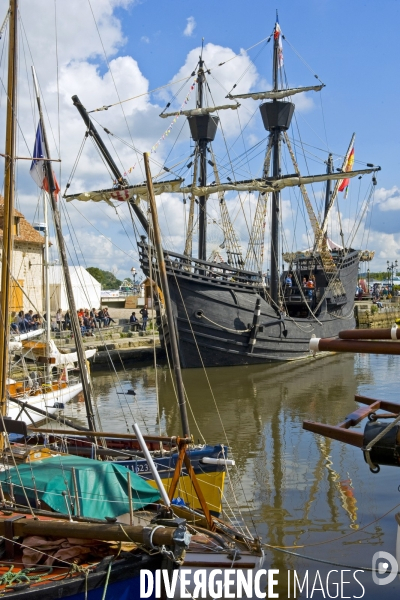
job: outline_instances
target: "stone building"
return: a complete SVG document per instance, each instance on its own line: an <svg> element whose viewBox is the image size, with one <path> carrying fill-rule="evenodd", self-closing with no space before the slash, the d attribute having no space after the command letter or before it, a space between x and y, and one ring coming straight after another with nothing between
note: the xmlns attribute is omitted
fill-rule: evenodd
<svg viewBox="0 0 400 600"><path fill-rule="evenodd" d="M11 294L11 303L9 308L10 312L22 310L26 313L30 308L35 312L43 313L43 259L44 237L32 227L20 212L15 210L14 215L14 245L12 271ZM0 244L2 247L4 209L4 200L0 195ZM1 255L2 250L0 246Z"/></svg>

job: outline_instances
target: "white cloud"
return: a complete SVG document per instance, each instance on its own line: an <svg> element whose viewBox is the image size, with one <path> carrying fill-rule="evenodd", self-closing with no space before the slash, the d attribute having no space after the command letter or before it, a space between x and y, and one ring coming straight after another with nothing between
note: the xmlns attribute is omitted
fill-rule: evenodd
<svg viewBox="0 0 400 600"><path fill-rule="evenodd" d="M187 24L185 29L184 30L183 35L187 37L191 37L196 26L196 24L195 20L193 16L189 16L191 17L187 18Z"/></svg>
<svg viewBox="0 0 400 600"><path fill-rule="evenodd" d="M141 39L142 42L148 44L150 43L150 41L149 37L145 36L142 36Z"/></svg>
<svg viewBox="0 0 400 600"><path fill-rule="evenodd" d="M380 188L375 191L375 197L381 211L385 212L395 210L400 210L400 188L394 185L391 189Z"/></svg>

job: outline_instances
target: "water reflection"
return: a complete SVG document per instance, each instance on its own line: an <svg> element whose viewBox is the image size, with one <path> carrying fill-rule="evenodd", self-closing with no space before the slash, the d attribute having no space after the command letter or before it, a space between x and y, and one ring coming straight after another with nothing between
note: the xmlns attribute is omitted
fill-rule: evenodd
<svg viewBox="0 0 400 600"><path fill-rule="evenodd" d="M322 438L302 429L303 419L336 424L355 409L354 395L359 394L398 401L397 386L399 363L398 357L338 355L322 359L286 365L278 365L209 369L206 375L202 370L185 370L184 383L190 403L189 420L194 438L214 443L228 442L238 467L231 472L233 490L228 489L226 501L231 505L237 504L247 524L255 529L265 542L273 546L299 547L295 552L351 566L370 566L373 553L381 548L394 554L396 529L393 512L380 518L400 501L398 473L394 468L383 467L379 475L371 474L359 449ZM118 432L131 431L132 420L137 420L146 432L159 432L174 435L181 433L178 407L170 374L166 367L145 367L119 373L117 377L108 373L94 373L94 384L104 429ZM268 563L286 574L287 569L328 570L333 567L321 565L269 550ZM83 419L83 406L75 404L68 407L67 414ZM373 598L374 587L369 573L363 580L367 597ZM380 597L392 598L393 586L379 588ZM286 575L280 582L281 597L285 597ZM123 394L129 389L135 389L136 396ZM354 587L355 596L360 594L360 587Z"/></svg>

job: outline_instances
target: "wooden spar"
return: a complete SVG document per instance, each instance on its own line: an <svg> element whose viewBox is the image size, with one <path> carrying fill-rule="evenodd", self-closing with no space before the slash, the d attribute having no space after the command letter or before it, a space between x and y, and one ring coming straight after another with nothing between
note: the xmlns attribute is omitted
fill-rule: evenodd
<svg viewBox="0 0 400 600"><path fill-rule="evenodd" d="M137 440L136 434L107 432L100 432L85 430L82 433L70 430L59 429L41 428L33 426L28 426L28 431L57 435L67 435L77 437L77 436L110 438L132 440ZM143 435L144 441L155 441L170 442L174 444L182 443L185 444L192 444L192 438L185 438L151 435Z"/></svg>
<svg viewBox="0 0 400 600"><path fill-rule="evenodd" d="M343 422L336 426L327 425L322 423L307 421L303 421L303 429L349 444L361 448L364 446L364 437L363 433L352 431L348 429L355 426L366 417L374 414L379 410L388 410L390 414L380 415L382 416L394 418L400 413L400 405L395 403L382 400L378 400L356 395L355 401L368 405L359 408L345 418Z"/></svg>
<svg viewBox="0 0 400 600"><path fill-rule="evenodd" d="M64 277L68 301L72 331L74 336L79 367L81 371L81 376L88 426L89 430L96 430L96 424L93 409L93 394L88 367L81 340L81 329L79 324L69 269L66 248L61 226L61 219L57 201L56 188L51 162L47 161L45 165L49 186L49 194L52 210L54 223ZM36 96L46 156L50 159L50 152L43 117L39 92L34 71L33 72L36 91ZM47 314L47 319L51 316Z"/></svg>
<svg viewBox="0 0 400 600"><path fill-rule="evenodd" d="M6 125L5 162L4 187L4 201L2 247L1 296L0 305L0 412L3 417L6 413L7 399L7 389L6 385L9 365L9 357L8 352L10 335L9 318L9 311L11 292L10 288L12 261L12 238L14 215L15 185L16 128L17 110L17 54L18 32L17 22L18 0L10 0L9 9L9 39L8 72ZM4 444L3 436L0 436L0 450Z"/></svg>
<svg viewBox="0 0 400 600"><path fill-rule="evenodd" d="M57 536L57 538L68 537L83 539L110 541L133 542L139 544L146 544L146 527L114 524L100 523L93 523L59 520L55 519L47 520L42 519L38 520L24 518L13 522L13 535L17 537L25 537L29 535L50 536ZM170 546L174 544L174 533L176 533L176 528L167 527L163 528L155 528L152 537L152 543L156 546L160 546L165 545ZM0 519L0 535L5 537L7 529L7 517Z"/></svg>
<svg viewBox="0 0 400 600"><path fill-rule="evenodd" d="M363 434L361 433L347 430L338 426L332 426L320 423L308 421L303 421L303 429L347 444L362 448L363 444Z"/></svg>
<svg viewBox="0 0 400 600"><path fill-rule="evenodd" d="M360 448L363 447L363 439L364 437L362 433L348 430L351 427L356 425L364 418L380 408L380 401L376 401L370 407L362 407L356 410L345 418L343 422L336 426L331 426L326 424L308 421L303 421L303 429L317 433L322 435Z"/></svg>
<svg viewBox="0 0 400 600"><path fill-rule="evenodd" d="M371 398L359 395L355 395L355 401L358 402L369 405L373 405L375 403L379 403L379 408L383 410L388 410L396 415L400 413L400 404L384 400L378 400Z"/></svg>
<svg viewBox="0 0 400 600"><path fill-rule="evenodd" d="M144 159L148 191L149 201L153 225L154 242L156 250L162 291L164 296L166 314L169 328L171 352L177 390L181 421L184 437L190 437L190 431L186 407L186 400L181 371L177 340L177 336L171 301L169 291L166 268L162 246L157 212L150 168L148 153L144 153Z"/></svg>
<svg viewBox="0 0 400 600"><path fill-rule="evenodd" d="M400 339L400 328L395 325L391 328L364 329L358 330L346 330L339 332L339 338L343 340L392 340Z"/></svg>
<svg viewBox="0 0 400 600"><path fill-rule="evenodd" d="M85 108L79 100L78 96L74 95L72 98L73 103L78 110L87 128L87 131L97 145L107 164L118 182L122 187L123 190L126 184L127 183L111 156L101 138L87 112ZM138 219L147 234L148 232L149 225L145 215L139 206L131 199L130 204Z"/></svg>
<svg viewBox="0 0 400 600"><path fill-rule="evenodd" d="M400 355L400 344L382 341L373 341L348 339L326 338L312 338L310 341L310 350L314 352L319 351L350 353L364 353L375 354Z"/></svg>

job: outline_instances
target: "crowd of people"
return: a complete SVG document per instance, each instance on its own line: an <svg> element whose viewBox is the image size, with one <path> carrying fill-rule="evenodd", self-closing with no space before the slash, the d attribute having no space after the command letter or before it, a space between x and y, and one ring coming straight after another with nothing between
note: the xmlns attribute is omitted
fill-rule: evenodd
<svg viewBox="0 0 400 600"><path fill-rule="evenodd" d="M111 316L108 311L108 307L101 308L97 309L93 308L91 310L82 308L77 311L78 320L81 328L82 335L94 335L94 330L110 326L110 323L117 323ZM66 312L63 320L61 308L56 314L56 322L63 323L63 330L71 329L71 321L69 311ZM61 324L60 329L61 331Z"/></svg>
<svg viewBox="0 0 400 600"><path fill-rule="evenodd" d="M107 306L99 309L92 308L91 310L82 308L76 311L82 335L94 335L95 329L109 327L111 323L116 323L109 313ZM46 315L34 314L32 309L26 313L22 310L17 313L11 311L10 320L10 324L11 332L15 334L25 333L43 327L46 320ZM55 319L52 323L52 331L62 331L71 330L71 321L69 309L64 314L61 308L56 311ZM147 308L140 309L141 323L134 312L131 314L130 321L133 330L146 331L149 316Z"/></svg>
<svg viewBox="0 0 400 600"><path fill-rule="evenodd" d="M108 311L108 307L98 309L92 308L91 310L82 308L77 311L78 320L83 335L94 335L94 330L104 327L109 327L111 323L117 323L111 316ZM10 316L10 324L11 332L17 334L25 333L41 328L46 320L46 315L34 314L32 309L26 313L22 310L17 313L13 311ZM68 310L64 314L61 308L56 311L55 320L52 324L53 331L71 330L71 321L70 314Z"/></svg>
<svg viewBox="0 0 400 600"><path fill-rule="evenodd" d="M32 309L26 313L22 310L18 312L12 311L10 317L10 323L11 331L18 334L27 332L39 329L42 326L43 320L40 314L34 314Z"/></svg>

